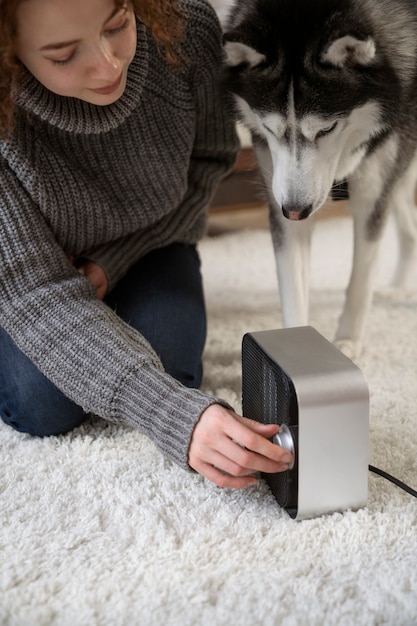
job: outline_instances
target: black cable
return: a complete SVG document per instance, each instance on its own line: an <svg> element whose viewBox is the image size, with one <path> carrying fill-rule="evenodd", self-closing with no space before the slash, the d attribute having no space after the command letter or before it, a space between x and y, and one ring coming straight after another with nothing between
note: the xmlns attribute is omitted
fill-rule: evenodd
<svg viewBox="0 0 417 626"><path fill-rule="evenodd" d="M392 476L384 471L377 468L369 464L369 471L373 472L379 475L388 480L397 486L404 490L412 496L417 497L417 491L416 491L398 479Z"/></svg>

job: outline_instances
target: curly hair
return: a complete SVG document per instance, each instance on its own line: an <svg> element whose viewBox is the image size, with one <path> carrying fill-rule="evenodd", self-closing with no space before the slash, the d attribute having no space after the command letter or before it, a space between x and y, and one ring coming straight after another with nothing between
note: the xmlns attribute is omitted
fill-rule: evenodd
<svg viewBox="0 0 417 626"><path fill-rule="evenodd" d="M0 0L0 137L6 138L10 136L13 131L16 102L25 72L23 66L16 55L17 27L17 9L21 2L30 0ZM184 22L185 16L180 7L180 0L130 0L139 19L149 30L153 36L160 52L171 66L176 67L183 59L181 55L180 46L184 30ZM121 8L126 5L126 0L114 0L116 6Z"/></svg>

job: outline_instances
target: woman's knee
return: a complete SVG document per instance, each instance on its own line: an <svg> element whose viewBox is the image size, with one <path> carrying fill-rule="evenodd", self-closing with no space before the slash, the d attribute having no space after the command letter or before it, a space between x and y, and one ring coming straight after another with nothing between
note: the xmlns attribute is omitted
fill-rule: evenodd
<svg viewBox="0 0 417 626"><path fill-rule="evenodd" d="M73 403L68 399L64 397L55 403L53 397L49 397L47 404L41 404L36 393L31 402L28 396L25 402L21 397L20 401L16 401L16 399L12 402L6 398L0 398L0 416L3 422L20 432L26 433L40 437L64 434L72 430L81 424L85 418L85 414L82 408Z"/></svg>
<svg viewBox="0 0 417 626"><path fill-rule="evenodd" d="M141 333L150 343L160 358L167 372L187 387L200 387L202 375L202 357L206 336L206 313L200 267L200 260L195 247L181 244L173 244L165 248L153 251L133 266L108 297L107 302L121 318Z"/></svg>
<svg viewBox="0 0 417 626"><path fill-rule="evenodd" d="M38 436L45 436L62 434L71 430L80 424L85 418L85 414L81 407L75 404L54 386L15 345L3 329L0 329L0 343L3 365L0 371L0 419L16 430Z"/></svg>

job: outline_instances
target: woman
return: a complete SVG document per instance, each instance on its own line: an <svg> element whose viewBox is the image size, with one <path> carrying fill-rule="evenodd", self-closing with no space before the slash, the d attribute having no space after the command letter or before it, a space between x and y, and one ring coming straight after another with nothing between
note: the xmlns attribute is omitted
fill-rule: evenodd
<svg viewBox="0 0 417 626"><path fill-rule="evenodd" d="M272 425L261 425L236 415L224 402L199 390L205 331L205 310L196 244L204 232L207 206L216 184L232 166L237 148L234 126L216 88L221 56L219 24L204 0L187 0L178 7L175 0L138 0L132 3L115 0L1 0L0 121L1 136L0 195L0 414L3 421L20 431L40 436L64 433L80 424L88 413L140 429L156 443L164 454L186 469L193 469L219 485L239 488L254 484L256 471L274 472L286 469L291 457L268 440L279 429Z"/></svg>

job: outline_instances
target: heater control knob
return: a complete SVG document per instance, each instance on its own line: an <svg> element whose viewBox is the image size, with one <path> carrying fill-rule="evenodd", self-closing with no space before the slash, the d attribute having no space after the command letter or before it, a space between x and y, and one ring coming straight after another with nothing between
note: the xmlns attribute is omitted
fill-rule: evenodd
<svg viewBox="0 0 417 626"><path fill-rule="evenodd" d="M291 432L289 428L286 424L281 424L279 433L273 436L272 441L277 445L281 447L291 453L293 457L293 461L289 465L288 469L292 469L294 467L295 459L295 445L293 437Z"/></svg>

